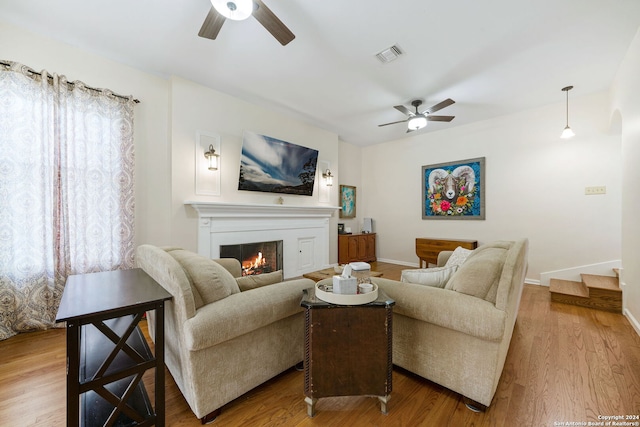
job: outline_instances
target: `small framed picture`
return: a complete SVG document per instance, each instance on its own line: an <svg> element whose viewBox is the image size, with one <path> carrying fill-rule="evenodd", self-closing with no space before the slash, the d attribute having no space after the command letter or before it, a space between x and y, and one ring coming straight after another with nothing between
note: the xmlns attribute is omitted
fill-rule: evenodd
<svg viewBox="0 0 640 427"><path fill-rule="evenodd" d="M356 218L356 186L340 185L340 190L341 210L339 214L340 218Z"/></svg>

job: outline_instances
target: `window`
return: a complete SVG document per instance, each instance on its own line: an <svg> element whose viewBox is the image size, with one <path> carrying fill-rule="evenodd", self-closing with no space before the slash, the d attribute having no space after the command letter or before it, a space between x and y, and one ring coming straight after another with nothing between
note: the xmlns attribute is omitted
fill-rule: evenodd
<svg viewBox="0 0 640 427"><path fill-rule="evenodd" d="M133 99L115 95L107 90L92 89L79 82L68 83L64 76L40 74L16 62L0 67L0 339L8 338L17 332L48 327L53 324L67 275L133 267L134 237L134 204Z"/></svg>

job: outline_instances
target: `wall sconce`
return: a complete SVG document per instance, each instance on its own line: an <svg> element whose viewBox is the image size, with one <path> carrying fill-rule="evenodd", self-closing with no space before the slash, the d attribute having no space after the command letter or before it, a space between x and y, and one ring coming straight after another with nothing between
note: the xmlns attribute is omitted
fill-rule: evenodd
<svg viewBox="0 0 640 427"><path fill-rule="evenodd" d="M574 88L572 87L574 86L568 86L563 88L562 87L562 91L566 92L566 126L563 131L561 135L562 140L563 139L568 139L574 136L575 134L570 127L568 123L568 113L569 109L568 104L568 91Z"/></svg>
<svg viewBox="0 0 640 427"><path fill-rule="evenodd" d="M214 149L212 144L210 144L209 147L208 151L205 152L204 155L207 160L208 168L209 170L214 171L218 170L218 161L219 155L215 153L215 149Z"/></svg>
<svg viewBox="0 0 640 427"><path fill-rule="evenodd" d="M333 175L332 175L330 170L328 168L326 171L322 173L322 175L325 180L326 186L332 186L333 182Z"/></svg>

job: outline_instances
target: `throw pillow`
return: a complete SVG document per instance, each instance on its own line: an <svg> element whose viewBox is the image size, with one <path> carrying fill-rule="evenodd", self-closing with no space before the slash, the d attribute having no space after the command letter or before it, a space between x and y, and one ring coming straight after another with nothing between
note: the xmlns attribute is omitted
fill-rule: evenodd
<svg viewBox="0 0 640 427"><path fill-rule="evenodd" d="M204 305L217 301L240 291L235 279L224 267L210 259L189 251L183 250L173 250L168 252L170 255L180 263L190 281L196 301L196 308L200 307L197 300L196 294L199 294L203 306Z"/></svg>
<svg viewBox="0 0 640 427"><path fill-rule="evenodd" d="M283 280L283 274L282 270L278 270L278 271L256 275L244 276L235 279L239 287L242 292L260 287L282 282Z"/></svg>
<svg viewBox="0 0 640 427"><path fill-rule="evenodd" d="M474 251L458 246L453 252L445 264L445 267L455 266L459 266L463 264L471 253Z"/></svg>
<svg viewBox="0 0 640 427"><path fill-rule="evenodd" d="M499 280L506 257L507 250L496 247L486 247L488 248L476 249L474 254L465 261L459 268L455 276L447 283L446 288L459 292L474 296L478 298L486 299L491 287Z"/></svg>
<svg viewBox="0 0 640 427"><path fill-rule="evenodd" d="M413 269L403 270L401 276L401 281L411 283L435 287L443 288L458 268L457 264L449 267L439 267L423 269Z"/></svg>

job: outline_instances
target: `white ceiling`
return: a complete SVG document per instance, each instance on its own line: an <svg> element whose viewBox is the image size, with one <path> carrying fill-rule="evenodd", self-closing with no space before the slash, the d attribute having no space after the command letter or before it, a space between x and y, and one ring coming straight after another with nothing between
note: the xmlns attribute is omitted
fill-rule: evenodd
<svg viewBox="0 0 640 427"><path fill-rule="evenodd" d="M226 21L216 41L196 36L211 6L209 0L0 0L0 20L87 50L146 71L165 76L176 75L337 133L342 140L363 146L398 139L407 135L404 123L380 128L376 125L404 119L403 115L391 107L420 97L429 106L449 97L457 103L437 113L457 116L450 124L433 122L419 133L432 131L566 100L561 87L574 85L569 98L609 89L616 71L640 25L640 0L263 0L297 37L289 45L282 47L253 17L245 21ZM396 43L407 54L386 65L377 61L375 54Z"/></svg>

